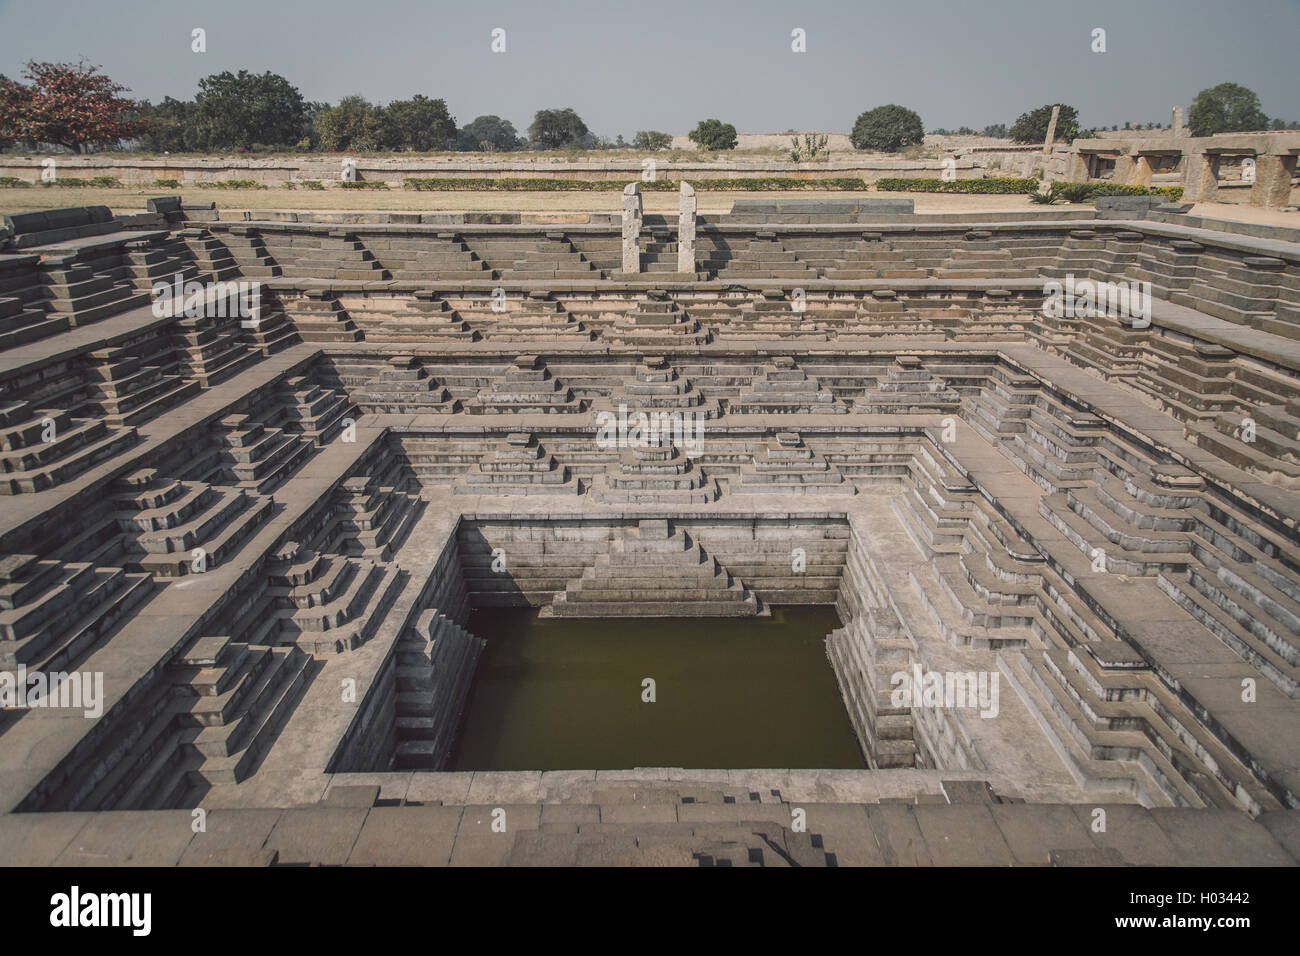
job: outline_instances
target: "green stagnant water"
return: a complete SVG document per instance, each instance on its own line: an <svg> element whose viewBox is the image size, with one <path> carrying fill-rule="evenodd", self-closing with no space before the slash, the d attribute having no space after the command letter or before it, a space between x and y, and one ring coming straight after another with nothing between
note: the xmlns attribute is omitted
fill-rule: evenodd
<svg viewBox="0 0 1300 956"><path fill-rule="evenodd" d="M730 619L540 619L533 609L480 609L471 613L468 629L487 640L448 770L491 770L621 769L637 767L731 768L861 768L865 766L824 651L824 636L840 624L833 607L775 607L770 618ZM642 701L644 678L655 680L655 703Z"/></svg>

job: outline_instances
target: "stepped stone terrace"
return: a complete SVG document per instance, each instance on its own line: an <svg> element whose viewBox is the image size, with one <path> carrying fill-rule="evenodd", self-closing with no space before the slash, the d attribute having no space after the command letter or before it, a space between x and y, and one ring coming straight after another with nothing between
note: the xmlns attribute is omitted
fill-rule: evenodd
<svg viewBox="0 0 1300 956"><path fill-rule="evenodd" d="M699 216L685 186L680 219L644 215L633 186L610 214L226 213L161 196L144 215L90 207L5 216L0 255L0 671L102 677L101 699L77 710L10 692L0 713L0 858L13 863L639 863L809 865L973 863L1296 864L1300 837L1300 231L1190 218L1185 207L1116 198L1087 210L918 216L898 201L745 203L731 215ZM533 608L545 619L618 618L766 618L788 605L833 607L839 619L823 646L866 769L636 768L447 772L477 668L492 638L469 627L472 609ZM158 308L156 285L257 282L252 310ZM1053 288L1119 282L1151 293L1140 315L1052 307ZM976 707L939 697L966 678L997 695ZM192 831L192 809L209 812L207 832Z"/></svg>

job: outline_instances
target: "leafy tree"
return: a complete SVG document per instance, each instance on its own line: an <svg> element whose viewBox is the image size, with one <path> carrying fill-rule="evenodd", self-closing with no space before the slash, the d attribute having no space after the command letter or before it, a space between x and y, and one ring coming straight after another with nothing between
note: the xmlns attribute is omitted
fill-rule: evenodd
<svg viewBox="0 0 1300 956"><path fill-rule="evenodd" d="M982 131L980 135L993 138L1009 138L1009 131L1006 124L993 124L985 127Z"/></svg>
<svg viewBox="0 0 1300 956"><path fill-rule="evenodd" d="M316 129L320 138L320 148L331 151L350 150L362 150L371 151L385 148L387 144L387 133L382 110L359 95L343 97L338 105L321 113L316 122Z"/></svg>
<svg viewBox="0 0 1300 956"><path fill-rule="evenodd" d="M148 129L140 137L140 148L150 152L180 152L196 148L194 122L197 107L193 101L182 101L166 96L160 104L151 105L146 101L140 105L139 114L148 124Z"/></svg>
<svg viewBox="0 0 1300 956"><path fill-rule="evenodd" d="M199 81L199 91L196 96L195 138L198 148L217 149L236 147L250 147L254 145L285 146L296 144L305 132L306 109L301 93L282 76L269 72L259 75L241 69L237 75L228 71L205 77Z"/></svg>
<svg viewBox="0 0 1300 956"><path fill-rule="evenodd" d="M921 144L924 139L924 130L921 118L916 112L896 104L888 104L864 112L857 118L850 136L851 142L855 149L895 152L906 146Z"/></svg>
<svg viewBox="0 0 1300 956"><path fill-rule="evenodd" d="M297 149L305 150L320 149L320 138L318 124L320 117L332 107L328 102L312 101L304 104L303 136L296 145Z"/></svg>
<svg viewBox="0 0 1300 956"><path fill-rule="evenodd" d="M701 148L710 151L735 149L737 142L737 134L734 125L715 119L707 119L699 122L694 130L687 137Z"/></svg>
<svg viewBox="0 0 1300 956"><path fill-rule="evenodd" d="M1253 91L1234 83L1225 82L1199 92L1190 107L1188 125L1192 136L1203 137L1223 132L1264 131L1268 126L1268 119L1262 111L1258 97Z"/></svg>
<svg viewBox="0 0 1300 956"><path fill-rule="evenodd" d="M23 74L30 86L0 77L0 140L25 140L37 144L46 143L65 147L80 155L88 146L109 145L137 136L146 131L148 124L139 114L139 104L116 95L127 89L83 61L76 64L28 61Z"/></svg>
<svg viewBox="0 0 1300 956"><path fill-rule="evenodd" d="M657 151L671 146L672 138L670 134L660 131L650 130L648 131L638 131L634 136L632 143L633 148L649 151Z"/></svg>
<svg viewBox="0 0 1300 956"><path fill-rule="evenodd" d="M490 114L477 117L461 129L458 139L458 148L469 151L510 151L520 148L521 142L512 123L498 116Z"/></svg>
<svg viewBox="0 0 1300 956"><path fill-rule="evenodd" d="M1045 140L1050 122L1053 105L1060 105L1060 111L1055 132L1055 141L1069 143L1079 136L1078 113L1074 107L1064 104L1047 104L1027 113L1022 114L1011 128L1010 135L1014 142L1022 144L1042 144Z"/></svg>
<svg viewBox="0 0 1300 956"><path fill-rule="evenodd" d="M431 99L418 94L411 99L391 101L382 111L382 120L385 131L385 140L392 148L422 151L434 151L448 148L457 141L457 132L454 118L449 113L444 99Z"/></svg>
<svg viewBox="0 0 1300 956"><path fill-rule="evenodd" d="M538 110L529 129L530 144L536 149L558 149L580 141L588 132L588 127L573 109L567 108L560 110Z"/></svg>

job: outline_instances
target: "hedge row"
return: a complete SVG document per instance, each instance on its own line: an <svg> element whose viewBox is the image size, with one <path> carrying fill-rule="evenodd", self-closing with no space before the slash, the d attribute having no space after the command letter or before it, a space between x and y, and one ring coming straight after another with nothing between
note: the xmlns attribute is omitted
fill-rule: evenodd
<svg viewBox="0 0 1300 956"><path fill-rule="evenodd" d="M1039 181L1031 178L998 178L945 180L934 178L883 178L876 181L875 186L880 191L935 192L948 193L995 194L1021 194L1037 192Z"/></svg>
<svg viewBox="0 0 1300 956"><path fill-rule="evenodd" d="M194 188L211 189L265 189L269 187L250 179L232 179L228 180L197 182L193 184Z"/></svg>
<svg viewBox="0 0 1300 956"><path fill-rule="evenodd" d="M600 191L621 192L627 184L627 180L595 180L496 178L405 178L402 188L420 191ZM864 179L848 177L812 180L781 177L754 177L694 180L692 184L697 191L839 191L866 190ZM677 180L656 180L639 183L643 191L677 191L680 187Z"/></svg>
<svg viewBox="0 0 1300 956"><path fill-rule="evenodd" d="M1155 195L1164 196L1175 202L1181 199L1184 190L1184 186L1163 186L1149 187L1137 185L1126 185L1103 182L1078 183L1054 182L1051 187L1051 192L1054 197L1073 202L1083 202L1106 196L1142 196Z"/></svg>

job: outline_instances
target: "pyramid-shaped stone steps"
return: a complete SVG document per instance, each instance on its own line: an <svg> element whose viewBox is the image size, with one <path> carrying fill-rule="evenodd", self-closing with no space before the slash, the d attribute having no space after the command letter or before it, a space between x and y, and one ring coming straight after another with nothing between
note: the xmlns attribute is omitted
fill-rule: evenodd
<svg viewBox="0 0 1300 956"><path fill-rule="evenodd" d="M398 643L396 653L396 741L395 765L399 769L440 770L449 756L465 705L477 662L486 643L436 610L425 610Z"/></svg>
<svg viewBox="0 0 1300 956"><path fill-rule="evenodd" d="M541 612L546 617L740 617L771 613L746 587L680 530L670 533L668 519L642 519L636 529L630 529L612 540L609 553L598 556L595 564L555 596L552 604Z"/></svg>

